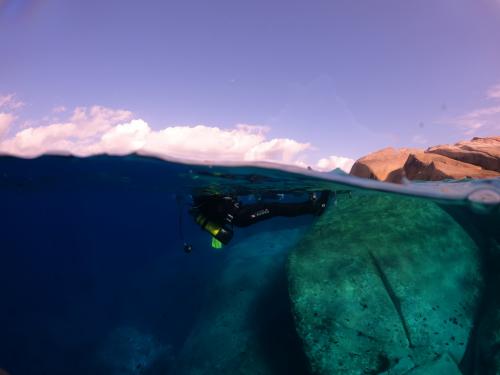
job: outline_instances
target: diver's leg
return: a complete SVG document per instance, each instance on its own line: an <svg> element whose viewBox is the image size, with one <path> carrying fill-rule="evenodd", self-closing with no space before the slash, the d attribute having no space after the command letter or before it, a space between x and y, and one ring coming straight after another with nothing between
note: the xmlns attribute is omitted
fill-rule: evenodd
<svg viewBox="0 0 500 375"><path fill-rule="evenodd" d="M318 199L297 203L260 203L241 206L235 213L232 223L237 226L241 227L245 227L264 220L272 218L277 216L292 217L308 214L319 215L324 211L329 195L329 191L324 191Z"/></svg>

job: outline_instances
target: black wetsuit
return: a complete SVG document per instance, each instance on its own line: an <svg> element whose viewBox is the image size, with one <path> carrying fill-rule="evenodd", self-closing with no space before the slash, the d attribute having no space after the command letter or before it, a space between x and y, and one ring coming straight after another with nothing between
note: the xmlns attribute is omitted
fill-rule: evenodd
<svg viewBox="0 0 500 375"><path fill-rule="evenodd" d="M221 195L202 195L194 196L193 201L193 205L190 212L197 224L212 235L217 240L224 244L228 244L233 236L233 226L242 227L246 227L261 221L278 216L292 217L309 214L318 216L322 214L325 209L330 196L330 191L325 190L321 192L319 197L315 194L310 197L307 201L295 203L289 202L262 202L251 204L243 204L234 197ZM190 246L185 244L190 250Z"/></svg>
<svg viewBox="0 0 500 375"><path fill-rule="evenodd" d="M293 203L271 202L261 202L253 204L242 204L232 197L219 195L207 195L195 197L193 208L200 212L211 220L220 224L228 223L240 227L245 227L276 216L293 217L308 214L319 214L321 213L316 200L308 200L304 202ZM325 204L329 196L322 197Z"/></svg>
<svg viewBox="0 0 500 375"><path fill-rule="evenodd" d="M241 227L245 227L266 219L278 216L293 217L308 214L315 214L315 209L311 201L306 202L294 203L259 203L248 205L242 205L236 212L236 214L233 220L234 225Z"/></svg>
<svg viewBox="0 0 500 375"><path fill-rule="evenodd" d="M261 202L253 204L242 204L235 198L230 196L216 195L205 195L195 196L193 200L193 206L190 211L198 224L215 238L224 244L228 244L233 236L233 226L244 227L251 225L264 220L278 216L291 217L308 214L317 215L321 215L325 208L330 195L330 191L322 191L320 197L297 203L271 202Z"/></svg>

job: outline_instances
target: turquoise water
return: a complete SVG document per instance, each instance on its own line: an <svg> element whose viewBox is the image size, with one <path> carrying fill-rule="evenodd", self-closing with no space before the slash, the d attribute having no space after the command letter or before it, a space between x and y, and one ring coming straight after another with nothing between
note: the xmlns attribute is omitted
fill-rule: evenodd
<svg viewBox="0 0 500 375"><path fill-rule="evenodd" d="M1 231L0 242L0 368L11 374L431 374L500 374L500 180L392 185L354 178L341 173L322 174L267 164L247 166L192 165L133 155L122 157L99 156L88 158L49 156L28 160L0 156ZM301 200L310 192L327 189L338 193L321 217L274 218L246 228L236 228L232 242L218 251L210 247L210 236L195 224L188 212L191 195L205 193L237 194L248 203L265 194L286 192L285 200ZM192 253L183 252L184 241L193 245Z"/></svg>

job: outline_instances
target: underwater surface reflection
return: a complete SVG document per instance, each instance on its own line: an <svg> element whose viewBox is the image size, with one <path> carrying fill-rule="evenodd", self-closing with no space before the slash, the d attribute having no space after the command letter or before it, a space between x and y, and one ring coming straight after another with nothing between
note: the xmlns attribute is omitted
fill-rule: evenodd
<svg viewBox="0 0 500 375"><path fill-rule="evenodd" d="M225 167L178 164L137 156L98 158L44 157L32 160L0 157L1 230L0 245L0 333L0 368L12 374L334 374L494 374L500 372L500 240L499 181L417 184L396 187L339 175L298 174L294 171L237 166ZM321 217L277 218L236 230L230 245L213 250L209 237L187 213L190 194L215 193L249 195L272 191L297 193L324 190L351 192L332 199ZM190 255L182 251L186 239L194 246Z"/></svg>

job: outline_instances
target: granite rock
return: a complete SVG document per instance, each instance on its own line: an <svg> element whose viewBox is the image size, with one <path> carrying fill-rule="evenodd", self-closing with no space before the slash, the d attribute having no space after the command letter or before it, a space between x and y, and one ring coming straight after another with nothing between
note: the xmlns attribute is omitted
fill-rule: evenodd
<svg viewBox="0 0 500 375"><path fill-rule="evenodd" d="M355 176L389 182L400 183L405 177L411 180L431 180L477 178L491 178L500 177L500 137L476 138L469 141L460 142L453 145L441 145L429 148L427 150L406 148L397 149L387 148L372 153L357 160L349 173Z"/></svg>
<svg viewBox="0 0 500 375"><path fill-rule="evenodd" d="M351 199L339 200L337 206L328 209L289 257L288 270L289 288L297 330L315 374L402 374L429 366L440 356L448 356L456 365L462 359L472 327L482 285L478 248L466 232L451 217L432 202L411 198L392 196L356 195Z"/></svg>
<svg viewBox="0 0 500 375"><path fill-rule="evenodd" d="M459 142L453 145L442 145L431 147L425 151L428 153L439 154L462 162L479 166L484 169L493 171L500 172L500 136L494 137L483 137L485 138L476 137L469 141L465 141Z"/></svg>
<svg viewBox="0 0 500 375"><path fill-rule="evenodd" d="M350 172L351 175L383 181L394 182L398 182L400 177L396 172L401 171L409 155L416 153L423 152L423 150L410 148L395 149L395 148L390 147L375 152L361 158L355 162Z"/></svg>
<svg viewBox="0 0 500 375"><path fill-rule="evenodd" d="M403 167L404 175L410 180L438 181L447 179L482 178L492 178L499 177L500 173L493 171L483 169L478 166L458 161L442 155L427 153L417 153L415 154L410 154Z"/></svg>

